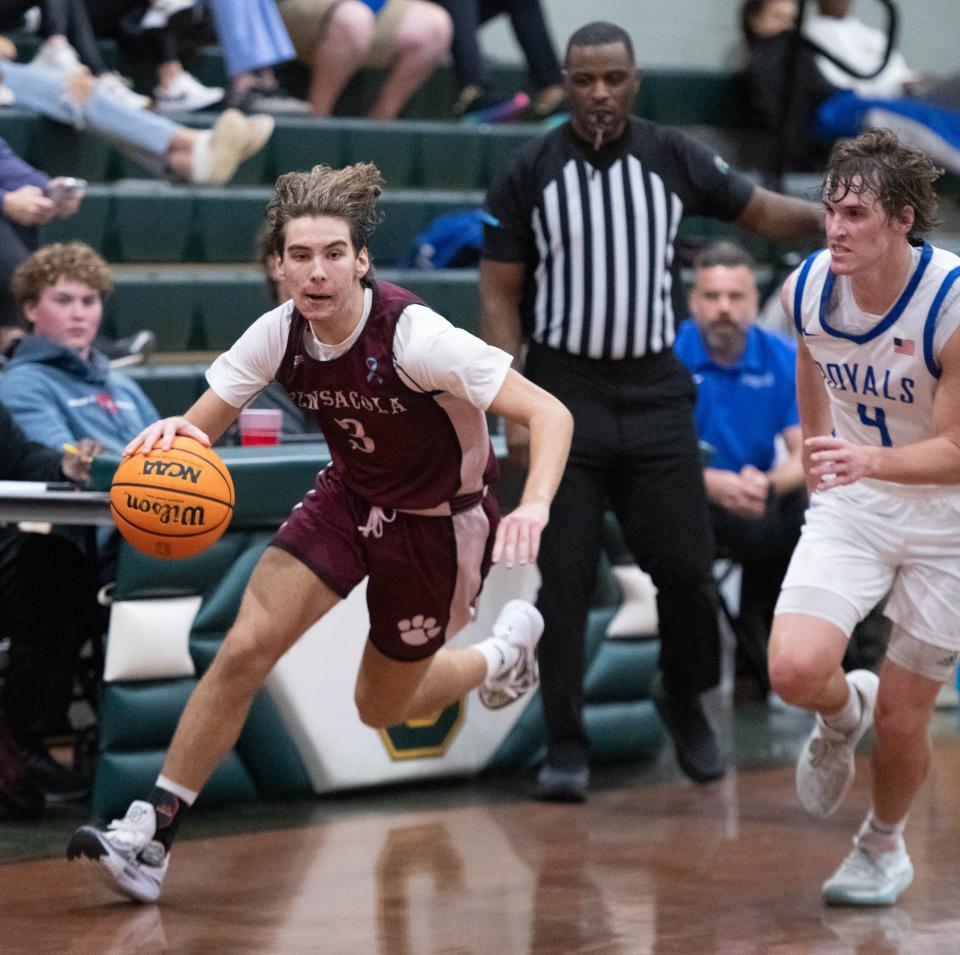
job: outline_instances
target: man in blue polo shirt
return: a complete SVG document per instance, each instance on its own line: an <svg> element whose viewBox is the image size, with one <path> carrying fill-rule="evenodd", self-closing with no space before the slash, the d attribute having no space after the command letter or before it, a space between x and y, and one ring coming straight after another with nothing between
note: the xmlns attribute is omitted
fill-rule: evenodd
<svg viewBox="0 0 960 955"><path fill-rule="evenodd" d="M714 532L718 545L743 567L737 638L764 653L780 585L802 525L806 496L801 458L802 439L795 393L796 346L792 341L755 325L759 302L752 257L735 243L719 242L704 249L695 260L695 281L689 301L692 320L683 323L674 346L677 354L690 371L697 388L696 423L700 439L715 449L704 475ZM757 679L764 683L766 672L757 672Z"/></svg>

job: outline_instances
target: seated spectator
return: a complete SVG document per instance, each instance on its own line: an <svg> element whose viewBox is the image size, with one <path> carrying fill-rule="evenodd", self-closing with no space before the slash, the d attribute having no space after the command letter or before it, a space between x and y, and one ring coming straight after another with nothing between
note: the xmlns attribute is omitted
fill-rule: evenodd
<svg viewBox="0 0 960 955"><path fill-rule="evenodd" d="M209 108L222 100L225 92L222 87L207 87L185 69L181 61L180 32L178 26L183 20L167 11L170 4L158 2L144 13L142 0L85 0L80 6L86 11L93 34L98 38L108 37L116 40L128 54L151 63L156 69L157 83L152 92L154 110L166 114L176 114ZM194 10L202 12L202 6L190 5L178 11Z"/></svg>
<svg viewBox="0 0 960 955"><path fill-rule="evenodd" d="M740 20L747 51L746 77L751 115L759 127L780 137L783 162L792 169L818 169L825 157L826 144L811 134L817 108L836 91L822 76L815 65L812 50L797 38L797 5L795 0L744 0ZM786 109L785 98L792 82L791 107ZM787 69L791 57L795 57L793 71Z"/></svg>
<svg viewBox="0 0 960 955"><path fill-rule="evenodd" d="M86 641L102 634L103 622L96 598L97 586L89 561L72 542L56 534L23 533L14 525L0 527L0 615L4 635L10 640L9 659L0 705L0 817L31 818L41 814L45 801L53 803L84 796L89 784L81 775L52 758L43 741L70 728L68 715L78 656ZM0 479L54 482L67 480L82 485L88 478L91 459L100 449L94 441L79 441L75 453L56 450L29 441L0 403Z"/></svg>
<svg viewBox="0 0 960 955"><path fill-rule="evenodd" d="M51 178L25 161L13 151L5 140L0 137L0 326L17 326L20 322L20 313L9 290L9 283L14 269L39 245L39 226L56 218L66 219L74 215L79 209L83 196L83 188L65 189L63 177Z"/></svg>
<svg viewBox="0 0 960 955"><path fill-rule="evenodd" d="M46 245L26 259L14 273L10 287L32 331L23 338L0 378L0 398L29 438L56 450L85 438L93 439L118 456L125 445L158 415L156 409L137 384L127 376L110 370L106 359L93 345L102 321L104 297L113 289L110 268L92 248L81 242Z"/></svg>
<svg viewBox="0 0 960 955"><path fill-rule="evenodd" d="M852 90L864 98L884 99L912 97L953 110L960 110L960 73L944 78L937 78L917 72L908 65L902 53L894 47L885 66L874 76L867 75L877 71L887 47L887 36L885 32L869 26L851 14L854 0L816 0L817 12L806 18L802 26L803 35L862 75L854 76L818 53L816 63L823 78L835 88Z"/></svg>
<svg viewBox="0 0 960 955"><path fill-rule="evenodd" d="M807 40L807 25L802 38L781 20L779 33L775 21L767 19L767 11L785 0L745 0L741 18L750 57L747 73L753 110L761 126L780 137L784 163L795 169L821 168L828 144L837 137L855 136L872 125L892 128L902 141L919 145L929 156L953 173L960 174L960 112L949 92L956 80L940 85L943 93L930 99L931 89L920 96L902 94L903 79L892 86L902 92L885 97L858 92L873 89L845 73L846 85L838 86L833 81L841 71L834 69L827 75L820 67L821 58ZM837 0L819 0L823 11ZM851 65L856 66L859 60L851 56ZM871 62L876 66L881 62L876 56Z"/></svg>
<svg viewBox="0 0 960 955"><path fill-rule="evenodd" d="M389 69L389 73L368 115L375 119L393 119L399 116L410 97L419 89L449 50L453 29L449 15L440 6L427 0L278 0L278 6L300 60L311 68L309 99L313 115L330 116L338 98L352 76L361 67Z"/></svg>
<svg viewBox="0 0 960 955"><path fill-rule="evenodd" d="M128 107L104 88L103 82L84 72L68 74L3 59L0 63L0 74L19 104L57 121L100 134L122 149L143 167L156 175L190 183L218 185L230 180L241 163L260 151L272 135L275 119L265 115L245 116L236 110L224 110L210 130L200 130L176 124L167 117Z"/></svg>
<svg viewBox="0 0 960 955"><path fill-rule="evenodd" d="M743 568L737 640L765 662L765 650L780 586L802 526L807 501L801 459L802 439L795 393L795 343L754 324L759 306L753 259L741 247L729 242L719 242L701 251L694 262L695 280L689 301L692 320L682 324L674 348L691 373L697 386L696 421L699 435L714 451L703 473L716 542ZM766 692L769 688L764 665L754 674ZM782 441L785 453L779 459L776 447Z"/></svg>
<svg viewBox="0 0 960 955"><path fill-rule="evenodd" d="M478 27L497 16L506 13L510 18L511 26L526 59L535 91L530 110L533 119L544 119L559 109L564 100L561 65L547 28L540 0L439 0L451 16L454 30L451 53L460 94L454 108L455 114L460 115L492 105L496 100L489 72L484 63L478 39Z"/></svg>
<svg viewBox="0 0 960 955"><path fill-rule="evenodd" d="M145 108L151 104L149 98L134 92L130 81L108 67L102 55L85 5L77 0L45 0L38 6L41 14L39 33L45 38L35 57L35 64L48 69L69 72L85 67L102 80L105 89L132 108ZM4 15L0 20L3 30L16 28L15 20L36 4L27 0L4 0Z"/></svg>
<svg viewBox="0 0 960 955"><path fill-rule="evenodd" d="M209 0L213 16L217 41L222 49L230 82L228 105L246 112L289 113L310 113L310 104L291 96L282 89L273 66L295 59L295 51L274 0Z"/></svg>

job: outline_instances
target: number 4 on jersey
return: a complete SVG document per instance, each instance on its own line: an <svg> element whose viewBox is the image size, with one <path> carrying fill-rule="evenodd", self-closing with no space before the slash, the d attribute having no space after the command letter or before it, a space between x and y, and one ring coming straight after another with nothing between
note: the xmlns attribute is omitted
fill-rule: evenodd
<svg viewBox="0 0 960 955"><path fill-rule="evenodd" d="M887 427L885 413L883 408L875 406L871 408L861 402L857 406L859 418L861 423L868 426L877 428L880 433L882 446L887 447L892 447L892 441ZM868 412L873 411L872 418Z"/></svg>

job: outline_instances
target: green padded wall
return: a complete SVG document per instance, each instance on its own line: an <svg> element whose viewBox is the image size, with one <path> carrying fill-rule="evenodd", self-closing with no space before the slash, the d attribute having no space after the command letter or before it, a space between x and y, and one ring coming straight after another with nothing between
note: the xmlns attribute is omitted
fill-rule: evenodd
<svg viewBox="0 0 960 955"><path fill-rule="evenodd" d="M191 629L190 648L197 672L196 677L165 680L115 682L103 685L100 715L100 749L93 795L93 810L100 818L121 813L130 800L149 791L161 767L166 746L189 694L208 665L235 616L246 582L276 527L312 483L314 475L329 461L322 443L273 448L269 459L254 449L222 448L237 490L238 509L230 530L219 541L200 555L179 561L157 561L121 544L113 599L157 598L199 594L204 598ZM218 769L202 794L205 805L312 791L305 768L268 693L258 694L235 749ZM118 460L101 457L95 464L91 482L94 488L107 488Z"/></svg>

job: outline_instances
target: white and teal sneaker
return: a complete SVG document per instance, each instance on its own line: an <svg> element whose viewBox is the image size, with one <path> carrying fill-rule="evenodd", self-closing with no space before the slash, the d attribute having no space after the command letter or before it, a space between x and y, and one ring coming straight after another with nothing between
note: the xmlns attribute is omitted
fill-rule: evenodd
<svg viewBox="0 0 960 955"><path fill-rule="evenodd" d="M857 725L850 733L844 734L829 727L818 713L814 728L800 754L796 769L796 788L801 805L812 816L824 819L838 808L849 790L855 776L855 751L858 743L872 723L879 681L875 673L867 670L856 670L849 673L846 678L851 690L859 695L861 704L861 715Z"/></svg>
<svg viewBox="0 0 960 955"><path fill-rule="evenodd" d="M154 807L146 801L133 801L123 819L115 820L104 830L91 825L80 827L71 838L66 851L68 860L83 857L99 863L96 872L99 878L115 891L139 902L152 903L158 899L169 862L169 856L162 844L153 838L156 830L156 817Z"/></svg>
<svg viewBox="0 0 960 955"><path fill-rule="evenodd" d="M882 906L895 904L899 894L909 886L913 879L913 867L905 848L904 839L898 835L895 840L895 847L889 851L877 851L866 847L862 829L854 839L854 848L844 860L833 875L822 884L822 896L825 902L832 905Z"/></svg>

